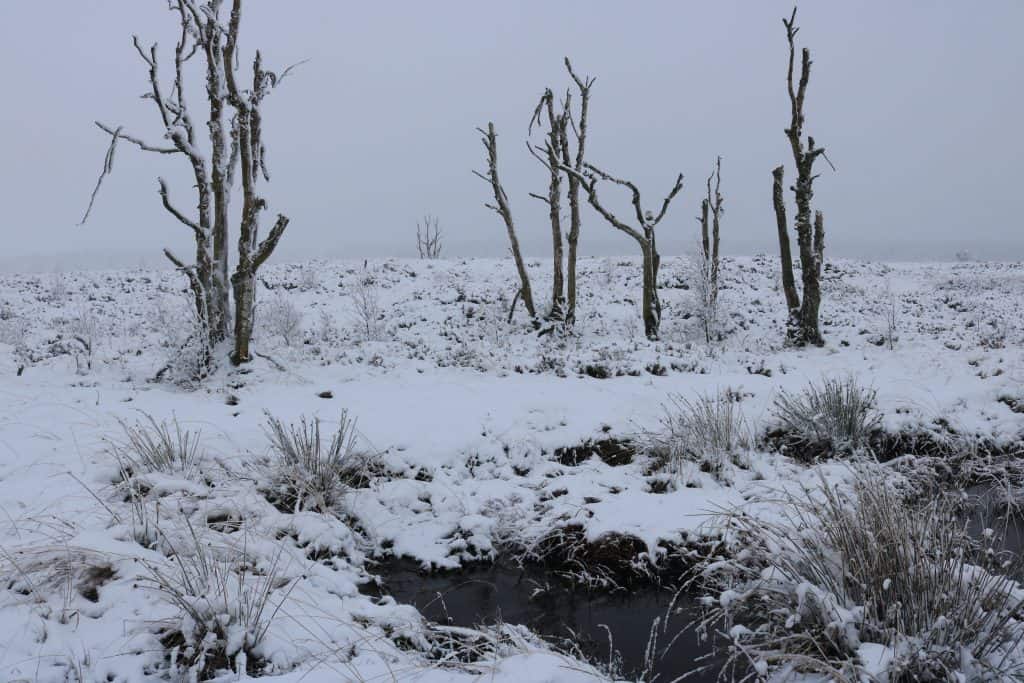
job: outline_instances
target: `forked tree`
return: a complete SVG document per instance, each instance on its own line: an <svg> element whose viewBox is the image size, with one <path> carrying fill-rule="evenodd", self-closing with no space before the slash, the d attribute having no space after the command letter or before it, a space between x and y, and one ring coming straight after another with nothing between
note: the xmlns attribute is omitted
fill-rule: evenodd
<svg viewBox="0 0 1024 683"><path fill-rule="evenodd" d="M486 203L484 205L499 214L505 224L510 243L510 247L518 273L520 284L512 303L510 313L510 320L517 300L521 297L533 325L537 327L537 319L528 272L520 250L510 206L498 172L497 136L493 122L489 122L486 130L478 128L482 136L481 140L487 153L487 169L484 173L473 171L475 175L482 179L490 185L494 198L494 204Z"/></svg>
<svg viewBox="0 0 1024 683"><path fill-rule="evenodd" d="M579 173L583 170L588 122L590 91L595 78L580 78L574 71L567 56L563 62L579 93L580 105L578 120L573 115L571 92L567 91L559 112L555 113L553 92L547 88L531 119L530 131L535 124L543 125L546 112L548 132L543 147L527 144L531 152L549 172L549 189L547 197L535 194L530 195L548 203L553 243L553 292L549 318L564 320L566 326L571 327L575 321L577 294L577 264L578 246L581 224L580 187ZM564 239L568 253L563 249L563 235L560 209L562 177L563 172L567 179L570 227ZM562 171L562 166L571 167L576 173ZM569 130L574 132L575 143L570 139ZM563 271L563 254L565 254L565 267Z"/></svg>
<svg viewBox="0 0 1024 683"><path fill-rule="evenodd" d="M194 263L189 264L165 248L165 256L187 276L194 297L201 343L212 361L212 346L233 335L232 363L251 361L250 345L255 313L255 275L274 250L288 224L288 218L280 213L265 239L259 240L260 214L268 205L255 189L259 180L269 181L262 135L261 102L291 70L291 66L279 75L263 68L260 52L256 51L250 82L240 86L238 42L242 16L242 0L233 0L228 22L222 21L223 0L169 0L168 5L180 24L180 36L175 49L173 81L167 93L159 76L157 44L144 49L136 36L132 41L148 72L149 90L144 97L153 103L160 120L163 143L152 145L122 129L97 122L96 126L112 137L104 163L82 223L88 218L104 179L112 170L117 143L122 140L150 153L185 156L193 175L197 210L189 215L172 204L168 184L161 178L157 180L164 209L192 232L196 251ZM208 107L205 135L200 131L186 98L186 64L198 56L204 63L206 100ZM231 229L230 200L236 174L241 178L242 204L238 217L238 259L234 272L228 276ZM235 311L232 325L229 286L234 295ZM224 123L230 113L229 129Z"/></svg>
<svg viewBox="0 0 1024 683"><path fill-rule="evenodd" d="M439 219L427 213L423 218L422 221L417 223L417 247L419 258L432 260L440 258L442 253L442 232L439 226Z"/></svg>
<svg viewBox="0 0 1024 683"><path fill-rule="evenodd" d="M794 85L795 54L795 37L799 30L795 25L796 7L789 19L783 18L789 49L787 83L791 109L791 121L785 132L791 148L797 172L796 182L791 188L794 194L797 209L795 219L803 288L802 299L796 288L782 187L784 166L773 169L773 200L779 239L783 286L788 309L787 340L794 345L824 345L819 323L821 295L820 281L824 255L824 231L823 216L820 211L815 212L812 223L813 182L817 176L812 169L819 156L828 161L824 148L816 146L814 138L808 135L805 146L803 138L805 96L812 63L808 47L802 49L799 81Z"/></svg>
<svg viewBox="0 0 1024 683"><path fill-rule="evenodd" d="M614 227L633 238L640 247L642 258L642 315L646 337L651 340L658 340L661 318L661 306L657 286L657 278L660 265L660 255L657 249L655 229L667 212L669 205L683 187L683 175L679 174L672 189L663 201L658 214L643 210L639 188L632 182L614 177L585 161L582 173L564 164L562 169L576 177L587 194L589 204ZM598 195L598 179L608 181L630 189L636 222L635 226L620 219L603 205Z"/></svg>
<svg viewBox="0 0 1024 683"><path fill-rule="evenodd" d="M724 210L724 199L721 193L721 157L717 157L714 169L706 180L706 195L701 204L701 212L697 219L701 229L701 249L698 255L696 291L699 308L697 314L703 325L705 338L709 344L712 340L718 309L720 259L720 228L721 216Z"/></svg>
<svg viewBox="0 0 1024 683"><path fill-rule="evenodd" d="M552 257L553 267L551 304L547 316L548 321L560 321L565 319L565 282L563 266L564 256L564 243L561 225L561 186L563 173L560 168L561 140L565 136L568 125L568 118L564 105L561 113L555 114L554 97L552 89L546 89L535 110L529 126L529 133L535 124L540 124L545 113L548 127L547 139L543 148L543 152L528 141L527 146L530 151L548 170L549 178L549 188L546 196L533 193L529 195L544 202L548 205L552 237Z"/></svg>

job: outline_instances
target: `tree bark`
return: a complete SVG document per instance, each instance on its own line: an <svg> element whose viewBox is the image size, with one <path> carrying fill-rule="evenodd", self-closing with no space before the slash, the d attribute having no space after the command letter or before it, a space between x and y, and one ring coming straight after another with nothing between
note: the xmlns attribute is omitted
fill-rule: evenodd
<svg viewBox="0 0 1024 683"><path fill-rule="evenodd" d="M777 222L778 238L780 249L781 272L782 284L786 301L789 320L795 321L800 307L800 299L796 288L793 270L793 264L783 191L784 166L778 166L773 171L773 202Z"/></svg>
<svg viewBox="0 0 1024 683"><path fill-rule="evenodd" d="M809 255L808 259L802 262L808 264L803 275L804 296L800 314L802 340L806 343L820 346L824 344L819 325L819 311L821 299L820 281L824 246L824 232L823 215L821 211L816 211L815 216L813 238L808 245Z"/></svg>
<svg viewBox="0 0 1024 683"><path fill-rule="evenodd" d="M640 244L643 259L642 300L642 315L644 324L645 334L648 339L657 340L660 331L661 313L661 307L657 289L657 276L660 265L660 258L652 241L646 241Z"/></svg>
<svg viewBox="0 0 1024 683"><path fill-rule="evenodd" d="M580 182L579 176L571 173L568 175L568 187L567 196L570 208L570 228L567 235L567 305L565 319L567 325L573 326L576 316L577 294L577 264L578 244L581 226L581 207L579 198ZM567 167L571 162L576 173L582 173L585 160L585 151L588 123L590 91L595 79L589 78L580 78L574 71L567 56L564 63L579 92L581 101L579 121L575 129L577 141L575 159L571 161L568 140L568 130L563 131L562 140L562 161ZM570 101L567 94L565 108L566 116L571 121Z"/></svg>
<svg viewBox="0 0 1024 683"><path fill-rule="evenodd" d="M535 153L549 171L549 185L547 197L532 195L546 202L548 206L552 237L552 263L552 297L547 319L553 321L565 320L565 279L563 267L564 251L561 224L561 185L562 173L559 167L563 139L565 135L566 123L565 113L556 116L554 109L554 96L551 90L547 88L535 111L530 128L535 123L539 123L542 112L546 111L548 122L548 139L545 145L546 159Z"/></svg>

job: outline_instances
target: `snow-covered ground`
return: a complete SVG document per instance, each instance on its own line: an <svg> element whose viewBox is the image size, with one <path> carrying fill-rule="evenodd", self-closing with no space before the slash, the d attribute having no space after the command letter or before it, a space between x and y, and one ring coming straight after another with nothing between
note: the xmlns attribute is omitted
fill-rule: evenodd
<svg viewBox="0 0 1024 683"><path fill-rule="evenodd" d="M483 671L493 681L593 681L600 673L519 633L500 639L497 656L461 666L443 665L426 654L441 635L426 628L415 609L359 594L374 568L369 558L394 552L439 570L490 557L503 542L528 545L558 527L580 525L591 542L613 531L637 537L656 561L660 548L709 531L709 515L777 484L841 475L838 464L807 467L778 454L756 453L724 483L695 467L665 491L644 460L613 466L595 457L573 466L557 461L555 449L657 429L670 394L688 397L731 389L758 433L771 427L773 397L824 377L853 377L876 390L884 429L968 433L1000 445L1020 441L1024 428L1024 267L1017 264L891 264L831 261L824 272L823 349L784 348L784 307L775 257L729 259L723 266L723 339L709 346L697 328L683 261L667 257L662 265L663 340L646 341L639 315L639 267L633 258L581 261L577 333L538 335L525 324L521 304L511 325L506 321L515 279L512 262L491 260L331 262L267 267L259 293L262 318L257 348L264 355L242 370L225 365L198 388L151 379L169 363L180 365L190 306L183 277L167 270L0 277L0 638L0 680L136 681L164 674L167 655L158 634L179 610L150 584L153 568L172 567L169 550L192 541L239 547L256 567L278 569L277 611L260 651L280 680L471 680ZM370 485L350 491L340 515L280 512L260 493L258 460L268 452L264 410L287 422L314 415L334 426L343 408L357 420L362 447L378 455ZM145 414L201 432L202 473L190 479L154 476L147 498L164 536L145 547L138 542L109 443ZM530 264L539 308L549 288L548 263Z"/></svg>

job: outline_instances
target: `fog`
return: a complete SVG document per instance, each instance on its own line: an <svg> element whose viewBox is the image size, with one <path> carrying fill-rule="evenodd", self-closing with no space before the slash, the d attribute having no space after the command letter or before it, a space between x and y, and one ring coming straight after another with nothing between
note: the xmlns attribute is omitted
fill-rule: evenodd
<svg viewBox="0 0 1024 683"><path fill-rule="evenodd" d="M588 158L611 173L636 180L649 204L658 204L680 171L687 184L658 230L662 253L675 254L692 248L703 181L721 154L725 204L723 254L776 252L770 170L787 161L787 179L795 175L784 131L790 108L784 85L787 50L781 18L792 6L776 2L539 2L349 3L310 1L248 3L242 33L245 55L260 47L268 64L279 68L308 58L268 99L264 127L272 182L262 188L273 212L285 212L293 220L274 260L414 256L416 219L426 212L439 216L448 256L499 256L508 252L501 219L483 206L490 189L470 172L483 167L483 150L475 128L493 120L499 132L501 169L526 254L541 257L550 252L546 207L527 194L546 190L546 174L524 145L531 112L545 86L561 92L570 84L561 60L570 55L578 72L594 76ZM882 259L950 259L961 249L991 260L1024 258L1023 134L1024 2L995 0L984 3L809 3L800 8L798 42L811 48L814 64L807 97L805 130L826 148L838 171L822 166L814 203L825 213L829 256ZM88 224L78 227L110 139L92 124L97 119L157 143L161 135L153 103L139 97L147 88L146 71L130 43L133 32L145 43L159 41L166 79L176 35L175 17L161 0L0 4L0 58L7 67L0 120L3 270L42 270L163 264L160 249L167 245L186 253L190 234L161 209L155 178L165 176L180 207L195 201L183 158L150 155L123 143ZM582 255L633 254L636 245L587 209L581 239ZM191 103L202 120L201 74L195 71ZM610 202L618 187L602 191Z"/></svg>

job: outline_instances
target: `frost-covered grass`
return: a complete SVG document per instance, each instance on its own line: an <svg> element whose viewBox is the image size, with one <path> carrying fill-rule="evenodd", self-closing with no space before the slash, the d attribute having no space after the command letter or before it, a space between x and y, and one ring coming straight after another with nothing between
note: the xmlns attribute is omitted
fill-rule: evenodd
<svg viewBox="0 0 1024 683"><path fill-rule="evenodd" d="M250 556L244 542L228 544L203 536L188 523L184 540L174 543L163 533L169 555L168 560L144 562L150 584L177 612L160 626L160 641L167 651L169 673L195 680L207 680L228 669L242 675L261 671L259 649L295 583L280 574L280 553L262 567L258 557Z"/></svg>
<svg viewBox="0 0 1024 683"><path fill-rule="evenodd" d="M342 410L337 426L326 441L321 435L321 421L319 417L308 419L303 416L298 423L288 425L268 412L265 429L270 445L271 457L263 462L262 468L267 481L265 485L275 503L287 509L328 512L339 508L353 478L366 475L363 471L369 462L368 456L358 450L358 436L355 419L349 417L347 411Z"/></svg>
<svg viewBox="0 0 1024 683"><path fill-rule="evenodd" d="M1020 680L1024 675L1024 655L1019 648L1024 634L1024 589L1006 575L1020 569L1020 562L1008 560L988 543L977 544L968 534L967 523L959 509L940 496L922 504L909 504L877 470L858 469L848 487L836 487L823 480L818 486L785 496L773 516L729 515L726 525L738 546L734 559L707 562L702 577L714 587L708 624L721 624L730 645L730 664L781 680L798 672L816 674L832 680L857 681L876 676L899 681Z"/></svg>
<svg viewBox="0 0 1024 683"><path fill-rule="evenodd" d="M780 392L774 403L774 414L786 436L814 449L826 449L833 452L848 453L864 448L881 421L881 416L876 412L877 396L873 389L865 388L852 376L844 379L824 378L818 383L809 383L798 393Z"/></svg>
<svg viewBox="0 0 1024 683"><path fill-rule="evenodd" d="M123 420L119 421L124 437L111 439L111 451L116 459L126 481L135 475L155 472L191 478L195 475L202 456L199 446L200 434L183 428L174 417L170 422L158 421L151 415L145 414L143 418L133 424Z"/></svg>
<svg viewBox="0 0 1024 683"><path fill-rule="evenodd" d="M749 453L754 441L754 433L743 412L740 396L729 390L712 395L699 395L693 398L675 395L669 397L659 429L647 433L644 439L647 449L658 458L662 459L671 470L678 474L684 462L697 463L702 470L721 478L726 477L726 469L732 466L746 467Z"/></svg>

